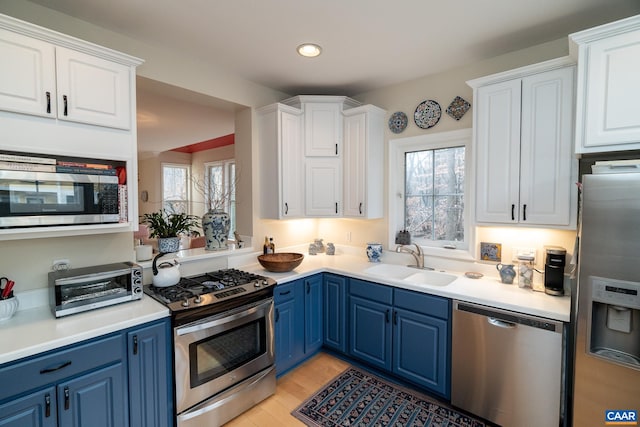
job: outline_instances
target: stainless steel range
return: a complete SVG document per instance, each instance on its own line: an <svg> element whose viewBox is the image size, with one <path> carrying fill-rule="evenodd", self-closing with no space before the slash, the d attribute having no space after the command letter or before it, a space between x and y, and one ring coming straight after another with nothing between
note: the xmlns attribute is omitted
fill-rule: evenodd
<svg viewBox="0 0 640 427"><path fill-rule="evenodd" d="M234 269L226 269L182 279L177 285L163 288L145 286L145 293L168 306L172 313L176 407L176 423L178 427L219 426L258 403L275 392L273 304L273 291L276 283L273 279Z"/></svg>

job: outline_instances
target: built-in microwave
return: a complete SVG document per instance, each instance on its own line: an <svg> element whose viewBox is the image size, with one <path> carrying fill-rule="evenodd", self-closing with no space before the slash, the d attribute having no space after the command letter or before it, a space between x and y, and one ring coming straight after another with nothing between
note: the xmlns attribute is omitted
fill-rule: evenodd
<svg viewBox="0 0 640 427"><path fill-rule="evenodd" d="M41 226L119 223L120 218L118 176L84 173L67 173L12 170L0 170L0 228L34 227Z"/></svg>

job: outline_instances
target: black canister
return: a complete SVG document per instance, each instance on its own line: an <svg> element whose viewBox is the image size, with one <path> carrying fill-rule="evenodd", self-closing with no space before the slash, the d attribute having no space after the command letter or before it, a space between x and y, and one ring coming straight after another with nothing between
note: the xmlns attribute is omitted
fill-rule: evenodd
<svg viewBox="0 0 640 427"><path fill-rule="evenodd" d="M556 296L560 296L564 295L564 271L566 263L566 249L555 246L547 246L546 251L545 270L544 279L545 293Z"/></svg>

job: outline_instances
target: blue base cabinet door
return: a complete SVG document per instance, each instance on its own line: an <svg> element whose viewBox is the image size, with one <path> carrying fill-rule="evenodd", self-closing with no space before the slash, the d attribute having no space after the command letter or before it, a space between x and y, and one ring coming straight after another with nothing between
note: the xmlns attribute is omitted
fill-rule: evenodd
<svg viewBox="0 0 640 427"><path fill-rule="evenodd" d="M127 335L127 340L130 405L130 427L168 427L173 425L173 375L171 363L170 327L168 318L160 322L129 331Z"/></svg>
<svg viewBox="0 0 640 427"><path fill-rule="evenodd" d="M387 370L391 370L391 342L392 326L390 321L391 311L391 306L351 295L350 300L350 345L349 354L376 367Z"/></svg>
<svg viewBox="0 0 640 427"><path fill-rule="evenodd" d="M451 320L451 299L400 289L394 289L394 305L393 372L412 382L439 394L448 399L450 398Z"/></svg>
<svg viewBox="0 0 640 427"><path fill-rule="evenodd" d="M415 383L423 386L442 395L447 395L447 369L448 365L447 358L447 352L448 322L444 320L401 309L394 309L394 341L393 372Z"/></svg>
<svg viewBox="0 0 640 427"><path fill-rule="evenodd" d="M285 372L301 360L304 356L304 304L302 288L300 281L296 281L279 285L277 285L274 291L274 312L276 369L277 375Z"/></svg>
<svg viewBox="0 0 640 427"><path fill-rule="evenodd" d="M2 405L0 405L0 427L57 427L56 392L54 387L49 388L23 397Z"/></svg>
<svg viewBox="0 0 640 427"><path fill-rule="evenodd" d="M331 274L325 274L323 280L323 336L324 347L325 346L341 353L347 354L347 313L346 300L348 279L344 277Z"/></svg>
<svg viewBox="0 0 640 427"><path fill-rule="evenodd" d="M57 386L58 412L61 427L117 427L126 426L128 422L128 396L125 379L125 370L122 362L96 371L75 379L61 383Z"/></svg>
<svg viewBox="0 0 640 427"><path fill-rule="evenodd" d="M304 301L305 318L304 351L305 355L317 352L322 347L323 341L323 324L322 320L323 312L323 290L322 275L318 274L308 278L304 279Z"/></svg>

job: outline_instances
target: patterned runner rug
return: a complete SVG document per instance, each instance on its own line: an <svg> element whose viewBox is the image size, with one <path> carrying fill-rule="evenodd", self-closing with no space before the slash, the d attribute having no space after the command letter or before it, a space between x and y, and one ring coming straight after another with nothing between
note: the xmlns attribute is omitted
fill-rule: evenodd
<svg viewBox="0 0 640 427"><path fill-rule="evenodd" d="M436 402L430 397L389 382L357 368L350 367L294 410L292 415L311 427L353 426L434 427L485 427L485 423L467 416Z"/></svg>

